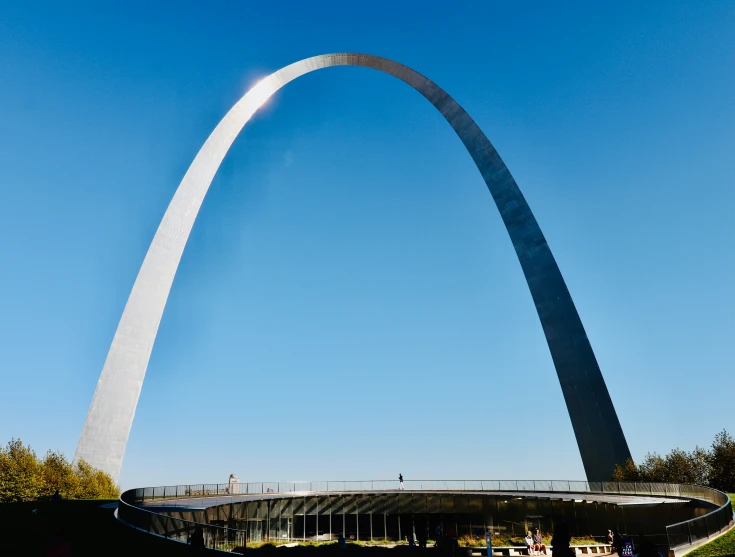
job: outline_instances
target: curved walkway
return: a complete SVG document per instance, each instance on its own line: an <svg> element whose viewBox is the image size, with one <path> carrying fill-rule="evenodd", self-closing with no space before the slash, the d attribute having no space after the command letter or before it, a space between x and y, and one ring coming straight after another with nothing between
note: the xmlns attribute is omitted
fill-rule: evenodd
<svg viewBox="0 0 735 557"><path fill-rule="evenodd" d="M133 489L121 494L118 518L130 526L173 539L186 540L197 527L205 529L210 547L231 550L236 546L245 547L249 531L187 520L180 517L207 516L207 509L229 507L231 520L238 516L232 512L244 503L263 502L268 515L239 520L270 520L271 508L282 508L278 500L303 500L303 517L305 530L307 510L307 500L316 501L317 530L319 517L319 499L328 496L330 501L364 501L372 496L383 499L415 495L464 496L481 495L512 499L559 500L577 503L591 502L638 509L639 516L647 508L658 515L664 508L671 509L696 503L705 513L683 522L666 526L664 534L670 549L678 556L733 527L733 515L728 495L713 489L682 484L555 482L530 482L553 487L549 490L509 489L437 489L436 485L449 485L456 482L421 481L405 482L407 489L399 489L390 481L369 482L321 482L226 484L205 484ZM307 484L320 487L330 484L349 489L299 490L295 489ZM481 485L502 485L502 482L481 481ZM268 485L276 485L285 489L270 492ZM575 490L552 489L565 484ZM344 505L337 514L343 516L346 512ZM373 514L371 510L369 514L371 533ZM329 508L330 531L333 511ZM391 514L413 512L392 510ZM278 510L279 529L282 512ZM522 486L529 482L511 482ZM328 510L323 506L320 512L324 513ZM297 516L292 507L291 514Z"/></svg>

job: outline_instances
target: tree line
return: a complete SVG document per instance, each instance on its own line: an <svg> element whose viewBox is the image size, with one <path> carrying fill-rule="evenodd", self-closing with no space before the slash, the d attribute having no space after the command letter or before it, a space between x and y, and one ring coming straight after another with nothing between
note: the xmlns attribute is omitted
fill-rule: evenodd
<svg viewBox="0 0 735 557"><path fill-rule="evenodd" d="M725 429L716 435L709 450L698 446L690 452L676 448L664 456L649 452L638 465L630 458L625 464L616 466L612 476L613 481L664 482L694 484L708 487L731 493L735 492L735 440Z"/></svg>
<svg viewBox="0 0 735 557"><path fill-rule="evenodd" d="M43 458L39 458L30 446L24 445L20 439L13 439L4 447L0 446L0 503L30 501L50 499L57 494L66 499L84 499L117 498L120 492L119 488L109 474L92 466L83 460L73 464L60 452L49 450Z"/></svg>

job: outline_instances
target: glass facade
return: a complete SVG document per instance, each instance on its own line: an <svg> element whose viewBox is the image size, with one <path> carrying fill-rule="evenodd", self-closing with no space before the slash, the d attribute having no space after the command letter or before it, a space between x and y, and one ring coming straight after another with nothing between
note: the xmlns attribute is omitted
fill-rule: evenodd
<svg viewBox="0 0 735 557"><path fill-rule="evenodd" d="M419 539L435 539L438 532L458 537L469 536L483 539L486 531L517 537L537 528L550 535L556 523L562 521L570 524L572 536L604 539L608 528L632 533L666 537L666 525L691 518L696 510L689 505L659 504L653 513L650 506L634 505L621 506L615 503L573 499L470 493L393 492L383 493L308 494L300 495L279 494L216 505L203 510L156 509L174 518L225 527L230 530L247 532L245 543L273 541L335 541L341 534L346 540L365 541Z"/></svg>

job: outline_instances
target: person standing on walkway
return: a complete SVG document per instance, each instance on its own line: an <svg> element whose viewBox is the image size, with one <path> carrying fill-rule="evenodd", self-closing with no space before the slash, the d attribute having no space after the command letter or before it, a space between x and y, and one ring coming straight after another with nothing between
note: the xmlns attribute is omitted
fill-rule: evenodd
<svg viewBox="0 0 735 557"><path fill-rule="evenodd" d="M190 543L190 555L195 556L200 556L205 554L206 547L204 538L204 534L203 530L201 526L197 525L191 538Z"/></svg>
<svg viewBox="0 0 735 557"><path fill-rule="evenodd" d="M403 477L401 473L399 473L399 490L403 490L404 488L404 481Z"/></svg>

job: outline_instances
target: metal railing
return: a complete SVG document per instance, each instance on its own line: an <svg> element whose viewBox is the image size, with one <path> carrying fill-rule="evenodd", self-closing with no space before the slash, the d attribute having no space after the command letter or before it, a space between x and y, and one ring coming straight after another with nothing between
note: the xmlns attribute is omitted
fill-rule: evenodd
<svg viewBox="0 0 735 557"><path fill-rule="evenodd" d="M710 538L732 527L734 520L733 510L729 496L725 493L712 489L714 500L710 502L720 505L717 510L695 518L675 524L666 526L668 542L670 549L680 548L694 544Z"/></svg>
<svg viewBox="0 0 735 557"><path fill-rule="evenodd" d="M670 483L596 482L557 480L406 480L402 486L398 480L368 480L364 481L314 481L264 482L221 484L196 484L139 488L134 490L136 502L163 499L185 498L190 499L221 496L323 492L359 492L408 490L413 491L488 491L574 493L591 493L692 498L720 505L714 490L698 486Z"/></svg>

